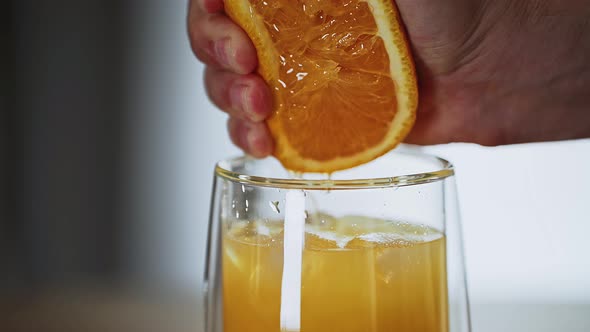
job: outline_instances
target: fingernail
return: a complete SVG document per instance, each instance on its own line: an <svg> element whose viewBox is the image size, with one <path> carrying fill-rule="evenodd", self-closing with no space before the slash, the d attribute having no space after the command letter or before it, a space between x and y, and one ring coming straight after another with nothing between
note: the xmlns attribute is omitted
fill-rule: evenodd
<svg viewBox="0 0 590 332"><path fill-rule="evenodd" d="M229 38L225 38L220 40L215 41L214 46L214 50L216 58L219 63L220 64L225 67L229 67L230 66L229 59L227 52L229 48L229 44L230 40Z"/></svg>
<svg viewBox="0 0 590 332"><path fill-rule="evenodd" d="M247 134L247 143L249 151L251 155L258 158L265 157L272 152L270 150L271 148L268 139L265 135L263 131L251 129Z"/></svg>
<svg viewBox="0 0 590 332"><path fill-rule="evenodd" d="M249 116L252 121L258 122L263 120L267 117L266 111L268 107L266 98L265 94L260 91L260 89L256 90L248 89L245 94L245 111Z"/></svg>
<svg viewBox="0 0 590 332"><path fill-rule="evenodd" d="M249 86L242 84L236 84L230 88L230 101L232 108L236 110L241 111L247 112L246 108L250 107L246 105L247 103L247 96L249 92Z"/></svg>
<svg viewBox="0 0 590 332"><path fill-rule="evenodd" d="M256 92L251 86L244 84L237 84L230 89L230 101L233 109L236 110L241 111L248 120L255 122L260 122L266 118L266 104L265 95L259 92Z"/></svg>
<svg viewBox="0 0 590 332"><path fill-rule="evenodd" d="M204 0L203 3L204 10L208 13L213 13L219 11L223 9L223 2L221 1Z"/></svg>
<svg viewBox="0 0 590 332"><path fill-rule="evenodd" d="M255 98L256 98L256 95L252 96L252 89L250 86L246 86L243 91L242 94L242 105L243 111L248 118L249 120L257 122L263 119L262 118L262 117L255 112L255 109L253 105L253 100L250 99Z"/></svg>

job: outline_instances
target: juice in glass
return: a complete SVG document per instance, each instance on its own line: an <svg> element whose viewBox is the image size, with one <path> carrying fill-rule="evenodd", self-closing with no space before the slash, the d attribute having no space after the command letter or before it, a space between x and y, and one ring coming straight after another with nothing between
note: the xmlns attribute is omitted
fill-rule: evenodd
<svg viewBox="0 0 590 332"><path fill-rule="evenodd" d="M324 215L314 221L306 223L301 272L300 332L399 331L448 332L445 238L441 232L426 226L362 217L335 218ZM222 263L223 275L224 331L229 332L255 331L260 332L282 331L280 322L281 312L281 285L283 269L283 252L284 234L282 221L242 221L224 222Z"/></svg>

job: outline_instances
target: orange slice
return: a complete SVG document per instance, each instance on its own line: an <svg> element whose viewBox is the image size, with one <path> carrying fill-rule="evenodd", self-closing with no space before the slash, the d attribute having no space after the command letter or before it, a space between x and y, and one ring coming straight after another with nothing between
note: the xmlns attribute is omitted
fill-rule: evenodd
<svg viewBox="0 0 590 332"><path fill-rule="evenodd" d="M276 144L274 154L286 168L300 172L331 172L356 166L370 161L384 154L401 142L413 126L418 97L415 69L402 23L395 4L389 0L225 0L225 8L228 15L242 27L251 38L257 50L259 61L258 71L272 89L274 100L274 111L268 121L269 128Z"/></svg>

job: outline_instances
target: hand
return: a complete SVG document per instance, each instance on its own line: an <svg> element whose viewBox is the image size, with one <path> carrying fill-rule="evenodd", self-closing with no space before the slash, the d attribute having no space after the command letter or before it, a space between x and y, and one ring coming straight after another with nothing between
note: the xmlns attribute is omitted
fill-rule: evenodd
<svg viewBox="0 0 590 332"><path fill-rule="evenodd" d="M416 63L420 87L420 103L416 125L406 140L411 144L437 144L451 142L470 142L486 145L495 145L590 137L590 60L590 4L583 0L520 0L396 0L397 4L408 31ZM210 99L220 108L229 113L229 132L234 143L254 156L262 157L272 153L272 140L263 120L270 114L271 96L268 88L260 78L253 73L256 67L256 53L246 34L224 14L222 0L192 0L189 11L189 33L194 52L207 66L205 78Z"/></svg>
<svg viewBox="0 0 590 332"><path fill-rule="evenodd" d="M190 0L188 26L191 44L195 55L206 64L205 81L209 97L216 106L229 114L228 129L231 138L234 144L255 157L265 157L272 153L274 146L268 129L264 121L271 114L271 94L265 82L257 75L253 73L257 66L257 57L255 49L249 38L241 28L234 23L222 12L223 6L223 0Z"/></svg>

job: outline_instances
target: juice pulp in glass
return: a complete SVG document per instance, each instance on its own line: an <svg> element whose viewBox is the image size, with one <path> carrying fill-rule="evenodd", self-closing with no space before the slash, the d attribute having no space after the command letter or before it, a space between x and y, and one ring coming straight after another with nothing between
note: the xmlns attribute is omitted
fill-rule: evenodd
<svg viewBox="0 0 590 332"><path fill-rule="evenodd" d="M304 248L302 256L301 281L300 332L319 332L336 331L340 332L393 331L448 332L445 239L441 232L425 226L361 217L334 218L324 215L316 223L306 223ZM224 223L223 240L223 278L224 332L253 331L262 332L281 331L281 290L283 267L283 223L279 221L235 221Z"/></svg>

